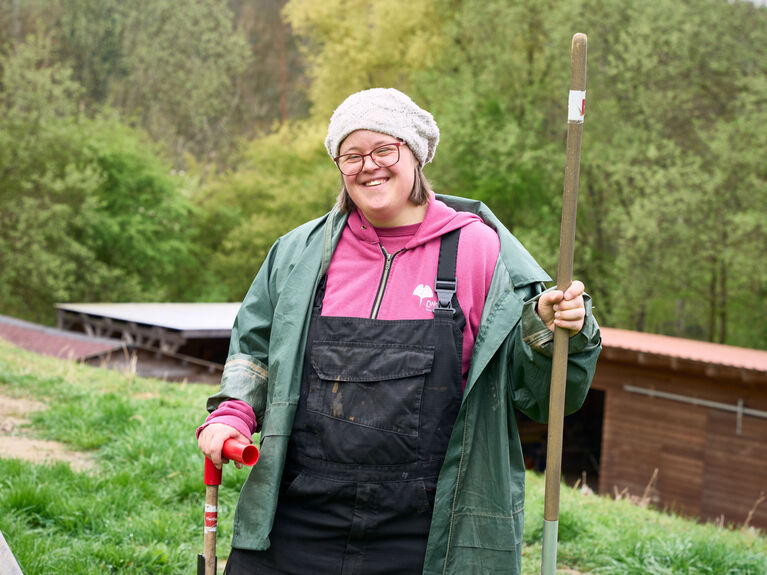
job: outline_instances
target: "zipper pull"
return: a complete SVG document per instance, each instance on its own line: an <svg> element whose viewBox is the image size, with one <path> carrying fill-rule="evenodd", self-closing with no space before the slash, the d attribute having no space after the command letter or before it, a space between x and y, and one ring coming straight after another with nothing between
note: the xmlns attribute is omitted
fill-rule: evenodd
<svg viewBox="0 0 767 575"><path fill-rule="evenodd" d="M385 271L387 271L388 272L391 266L395 254L389 255L388 253L386 256Z"/></svg>

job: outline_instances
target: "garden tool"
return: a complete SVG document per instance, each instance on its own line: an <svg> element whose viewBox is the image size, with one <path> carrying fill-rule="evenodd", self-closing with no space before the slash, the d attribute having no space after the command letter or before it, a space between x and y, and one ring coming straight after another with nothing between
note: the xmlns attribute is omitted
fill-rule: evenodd
<svg viewBox="0 0 767 575"><path fill-rule="evenodd" d="M559 257L557 279L557 289L564 292L572 284L573 259L582 131L585 106L587 36L579 33L573 36L571 46L571 72L568 111L568 125ZM569 334L568 329L555 327L550 393L545 488L541 575L556 575L557 535L558 529L563 429Z"/></svg>
<svg viewBox="0 0 767 575"><path fill-rule="evenodd" d="M222 469L217 469L210 459L205 457L204 482L206 486L206 495L204 517L204 553L198 556L198 575L215 575L217 562L216 555L216 540L218 509L218 489L222 479ZM222 449L222 457L250 466L254 465L259 457L259 451L255 445L242 442L233 439L229 439L224 442Z"/></svg>

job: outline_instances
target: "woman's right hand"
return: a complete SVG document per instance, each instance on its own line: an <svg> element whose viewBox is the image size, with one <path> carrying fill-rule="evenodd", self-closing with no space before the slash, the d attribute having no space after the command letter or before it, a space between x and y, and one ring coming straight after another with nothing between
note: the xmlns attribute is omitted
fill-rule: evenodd
<svg viewBox="0 0 767 575"><path fill-rule="evenodd" d="M222 456L222 451L223 443L228 439L232 438L238 441L250 444L251 440L231 426L220 423L211 423L202 430L198 437L198 446L205 456L208 457L217 469L221 469L223 463L230 461ZM238 462L234 462L237 468L241 468L242 464Z"/></svg>

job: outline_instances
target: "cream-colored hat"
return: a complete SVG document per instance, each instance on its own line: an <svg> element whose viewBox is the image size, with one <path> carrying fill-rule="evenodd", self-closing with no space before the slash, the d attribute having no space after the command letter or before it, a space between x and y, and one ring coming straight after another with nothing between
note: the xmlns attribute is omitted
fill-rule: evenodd
<svg viewBox="0 0 767 575"><path fill-rule="evenodd" d="M405 94L395 89L375 88L352 94L338 106L331 117L325 142L326 149L333 159L338 156L341 143L348 135L357 130L369 130L386 134L405 141L422 167L433 159L439 139L439 130L431 114L419 107Z"/></svg>

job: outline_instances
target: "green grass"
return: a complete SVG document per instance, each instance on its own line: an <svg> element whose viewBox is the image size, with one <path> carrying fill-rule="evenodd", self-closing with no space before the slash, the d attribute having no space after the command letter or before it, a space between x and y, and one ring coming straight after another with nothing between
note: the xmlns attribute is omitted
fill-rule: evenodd
<svg viewBox="0 0 767 575"><path fill-rule="evenodd" d="M6 458L0 462L0 527L25 575L130 573L169 574L196 572L196 557L202 548L202 511L204 499L201 456L197 450L193 431L205 415L204 400L215 388L207 385L169 384L28 354L0 341L0 395L40 400L50 409L31 414L28 435L61 441L71 449L89 452L96 463L95 471L76 473L65 463L38 465ZM705 525L607 498L590 496L562 487L558 552L558 566L606 575L765 575L767 571L767 538L761 532ZM543 477L532 474L528 476L523 574L540 573ZM247 472L227 465L220 494L218 556L227 556L237 492Z"/></svg>
<svg viewBox="0 0 767 575"><path fill-rule="evenodd" d="M685 518L637 506L626 500L616 501L611 498L584 494L564 486L561 493L558 556L558 564L585 572L615 575L767 575L767 537L760 531L735 527L723 528L710 524L700 524ZM532 575L540 572L540 565L544 487L543 476L528 474L523 563L523 573Z"/></svg>
<svg viewBox="0 0 767 575"><path fill-rule="evenodd" d="M75 474L66 463L35 465L24 461L4 459L0 465L0 528L25 574L55 574L149 573L154 574L196 572L196 557L202 548L202 522L205 487L202 483L203 462L194 438L194 430L205 415L204 402L214 387L201 385L167 384L24 353L0 341L0 395L40 400L50 409L30 414L31 426L27 435L64 442L71 449L92 453L97 470ZM219 554L227 555L237 489L247 473L228 465L220 493Z"/></svg>

